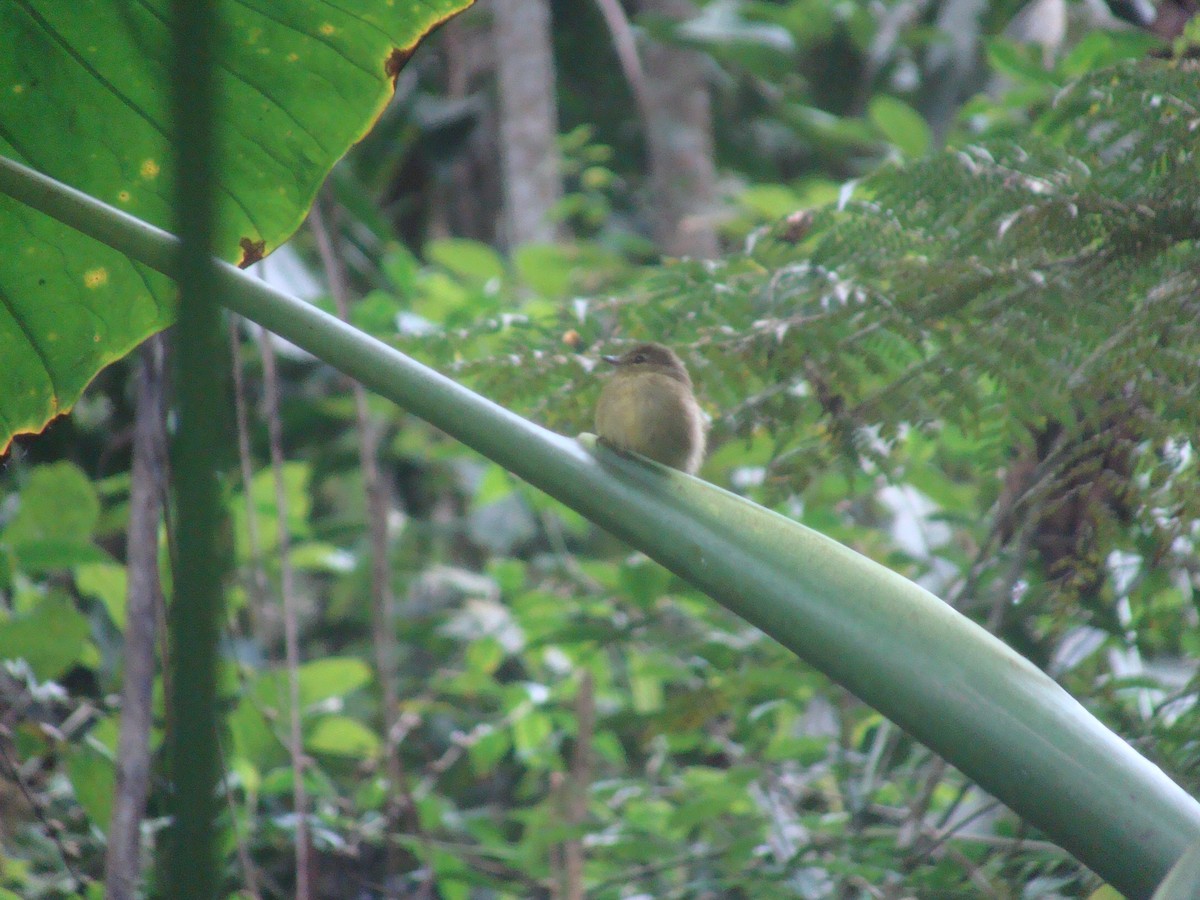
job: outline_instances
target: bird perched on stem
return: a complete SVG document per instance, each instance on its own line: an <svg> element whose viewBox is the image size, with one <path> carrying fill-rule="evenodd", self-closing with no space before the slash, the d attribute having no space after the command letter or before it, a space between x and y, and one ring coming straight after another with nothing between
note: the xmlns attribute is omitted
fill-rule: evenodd
<svg viewBox="0 0 1200 900"><path fill-rule="evenodd" d="M684 364L672 350L658 343L643 343L632 348L620 357L606 356L601 358L617 368L603 388L595 411L595 429L601 441L620 451L630 451L688 473L695 473L704 459L707 427L704 416L694 396L690 377Z"/></svg>

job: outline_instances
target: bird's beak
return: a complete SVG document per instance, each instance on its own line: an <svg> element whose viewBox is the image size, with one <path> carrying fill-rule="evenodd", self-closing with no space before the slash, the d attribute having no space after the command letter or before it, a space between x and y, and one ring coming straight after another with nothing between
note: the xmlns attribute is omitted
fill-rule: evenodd
<svg viewBox="0 0 1200 900"><path fill-rule="evenodd" d="M616 365L620 362L620 358L616 356L608 355L602 355L601 359L609 364Z"/></svg>

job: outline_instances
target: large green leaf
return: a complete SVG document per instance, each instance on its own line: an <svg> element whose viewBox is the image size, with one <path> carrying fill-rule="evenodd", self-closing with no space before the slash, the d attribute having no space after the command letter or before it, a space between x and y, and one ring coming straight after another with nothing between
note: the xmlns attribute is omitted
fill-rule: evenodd
<svg viewBox="0 0 1200 900"><path fill-rule="evenodd" d="M272 250L296 230L331 165L369 128L391 95L393 78L425 32L471 2L467 0L423 0L399 5L393 0L363 0L343 5L292 0L228 0L219 4L226 31L217 62L223 103L218 256L233 262ZM171 159L167 143L168 1L64 3L59 0L16 0L0 9L0 152L148 222L170 228ZM99 243L0 196L0 360L0 453L15 434L40 430L50 418L69 409L95 374L172 319L172 290L166 279Z"/></svg>

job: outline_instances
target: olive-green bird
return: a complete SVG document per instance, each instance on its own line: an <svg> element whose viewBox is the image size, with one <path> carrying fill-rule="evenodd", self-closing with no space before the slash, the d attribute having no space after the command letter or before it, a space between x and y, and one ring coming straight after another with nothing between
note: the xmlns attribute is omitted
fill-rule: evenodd
<svg viewBox="0 0 1200 900"><path fill-rule="evenodd" d="M596 433L603 442L621 451L631 451L687 473L695 473L704 459L707 427L705 418L694 396L690 377L684 364L672 350L658 343L644 343L634 347L620 357L606 356L601 358L617 368L603 388L596 407L595 420Z"/></svg>

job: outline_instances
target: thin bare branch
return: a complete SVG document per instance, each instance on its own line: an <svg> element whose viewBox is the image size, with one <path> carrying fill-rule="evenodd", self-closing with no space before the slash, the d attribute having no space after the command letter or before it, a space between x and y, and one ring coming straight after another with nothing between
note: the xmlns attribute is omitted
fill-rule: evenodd
<svg viewBox="0 0 1200 900"><path fill-rule="evenodd" d="M296 900L311 900L311 857L307 818L308 814L308 800L304 780L304 770L299 681L300 654L294 571L290 562L287 492L283 474L284 458L282 442L282 425L279 406L279 381L271 334L264 329L259 337L264 371L264 396L272 469L274 476L278 525L278 553L284 621L284 636L289 695L289 752L293 773L293 801L296 820L295 846Z"/></svg>
<svg viewBox="0 0 1200 900"><path fill-rule="evenodd" d="M651 121L651 109L648 97L645 75L637 49L634 33L624 9L618 0L595 0L597 6L611 35L615 51L623 73L630 87L642 126L643 133L648 133Z"/></svg>
<svg viewBox="0 0 1200 900"><path fill-rule="evenodd" d="M106 895L112 900L132 900L137 896L141 873L141 827L148 792L151 762L150 735L153 718L152 697L156 659L155 648L157 611L163 600L159 576L158 543L159 525L167 480L165 414L165 343L160 335L148 339L140 348L126 557L128 574L121 715L113 807L110 821L105 866Z"/></svg>
<svg viewBox="0 0 1200 900"><path fill-rule="evenodd" d="M585 669L581 676L575 703L577 731L568 780L565 786L565 824L574 831L581 829L586 820L589 791L592 779L592 757L596 715L593 682L590 670ZM563 853L567 900L585 900L584 875L584 856L582 840L577 834L565 842Z"/></svg>
<svg viewBox="0 0 1200 900"><path fill-rule="evenodd" d="M241 359L241 345L239 331L240 317L230 312L229 330L232 374L233 378L235 417L240 471L245 502L246 524L251 571L248 584L251 601L249 605L252 630L260 641L264 640L261 627L261 616L267 605L270 594L269 582L263 562L256 507L253 498L253 458L250 445L248 408L245 380Z"/></svg>

